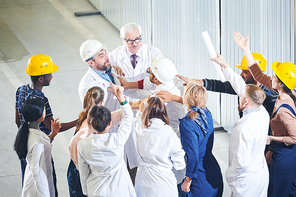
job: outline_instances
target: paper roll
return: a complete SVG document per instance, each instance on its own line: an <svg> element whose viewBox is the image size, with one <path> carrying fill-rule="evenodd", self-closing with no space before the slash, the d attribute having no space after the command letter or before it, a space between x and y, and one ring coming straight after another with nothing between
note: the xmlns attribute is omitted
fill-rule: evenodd
<svg viewBox="0 0 296 197"><path fill-rule="evenodd" d="M217 56L216 51L214 47L207 31L201 33L206 46L211 58L216 58ZM214 61L213 63L217 71L219 77L222 82L225 82L226 80L224 75L221 69L221 66L217 64Z"/></svg>

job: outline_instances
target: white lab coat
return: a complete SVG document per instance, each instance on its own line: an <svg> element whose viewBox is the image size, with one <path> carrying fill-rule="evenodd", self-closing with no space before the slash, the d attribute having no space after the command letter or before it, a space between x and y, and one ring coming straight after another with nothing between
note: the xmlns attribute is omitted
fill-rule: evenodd
<svg viewBox="0 0 296 197"><path fill-rule="evenodd" d="M169 118L169 124L177 133L178 137L180 137L179 128L180 119L184 117L186 113L186 109L185 109L184 105L174 101L170 101L165 103L167 110ZM149 77L148 77L144 79L143 89L151 90L153 91L154 89L154 94L156 94L156 93L164 90L169 92L173 94L173 95L182 96L181 93L180 89L178 88L176 83L180 82L179 81L177 77L172 81L166 84L161 84L157 86L154 85L156 84L151 83Z"/></svg>
<svg viewBox="0 0 296 197"><path fill-rule="evenodd" d="M36 129L31 128L29 129L28 146L28 152L26 157L27 165L25 170L25 174L22 192L22 197L33 196L48 197L55 196L55 192L53 180L53 172L52 165L51 148L52 148L49 137L41 131Z"/></svg>
<svg viewBox="0 0 296 197"><path fill-rule="evenodd" d="M163 57L163 56L159 49L155 47L146 44L142 44L140 49L141 53L141 57L137 63L135 70L133 67L131 63L130 58L127 54L127 46L123 45L115 49L111 52L109 54L109 60L111 65L113 66L115 65L121 67L124 73L125 73L125 77L128 81L132 81L133 82L141 80L148 76L148 73L146 73L146 69L150 66L150 62L152 58Z"/></svg>
<svg viewBox="0 0 296 197"><path fill-rule="evenodd" d="M104 106L106 107L112 112L120 108L120 105L117 99L108 89L109 85L110 86L109 82L103 79L90 67L89 67L86 73L81 80L79 85L78 90L79 97L83 105L83 101L86 94L89 89L95 86L101 87L104 91L105 94L104 99ZM113 68L112 67L111 74L114 77L115 85L120 85L120 82L117 77L117 73L115 72Z"/></svg>
<svg viewBox="0 0 296 197"><path fill-rule="evenodd" d="M77 150L78 154L78 164L82 190L85 195L88 194L89 197L96 196L109 196L115 197L120 196L124 197L131 196L136 196L134 189L123 158L124 154L124 146L130 134L133 116L133 113L128 103L121 107L125 118L122 119L117 133L92 134L87 138L82 139L79 141Z"/></svg>
<svg viewBox="0 0 296 197"><path fill-rule="evenodd" d="M226 69L222 68L222 71L227 81L229 81L232 87L239 96L243 91L245 88L246 84L242 77L238 74L233 71L231 67L228 66Z"/></svg>
<svg viewBox="0 0 296 197"><path fill-rule="evenodd" d="M244 109L242 118L236 122L230 135L229 148L229 166L226 172L226 179L232 191L232 196L243 196L248 197L252 196L261 197L266 197L267 193L269 178L269 173L264 154L270 119L269 120L269 115L265 108L261 105L259 109Z"/></svg>
<svg viewBox="0 0 296 197"><path fill-rule="evenodd" d="M125 75L124 77L126 81L135 82L144 79L144 78L149 76L147 72L146 74L146 70L149 66L150 68L151 60L152 58L163 57L163 56L159 49L155 47L146 44L142 44L140 49L139 49L138 53L140 53L140 58L134 70L127 52L127 46L123 45L115 49L111 52L109 54L109 60L111 64L111 65L115 65L121 67ZM125 97L126 95L129 99L129 100L134 102L138 99L143 99L147 97L147 96L151 94L151 92L146 90L138 90L130 89L124 91Z"/></svg>
<svg viewBox="0 0 296 197"><path fill-rule="evenodd" d="M104 99L104 106L106 107L112 112L120 108L120 105L117 99L108 89L109 85L110 86L109 82L103 79L90 67L89 66L88 70L81 80L81 81L79 85L78 92L81 102L83 103L84 96L85 96L87 91L92 87L94 86L98 86L102 88L103 89L105 94ZM134 131L132 131L131 138L130 136L125 146L125 150L126 154L125 161L127 157L128 158L130 167L133 168L137 166L138 164L138 158L136 157L137 153L136 153L134 137L135 135ZM112 67L111 73L114 79L116 85L120 85L120 82L117 77L117 73L115 72L113 68ZM116 132L118 128L118 126L113 127L115 128L109 130L109 133Z"/></svg>
<svg viewBox="0 0 296 197"><path fill-rule="evenodd" d="M155 118L151 119L152 122L150 127L146 129L142 126L141 119L142 112L138 112L137 118L135 123L137 140L137 149L140 159L138 170L135 183L135 189L138 197L161 197L163 196L178 197L177 185L177 181L171 167L173 167L178 170L181 170L185 168L185 162L184 157L185 153L182 147L180 140L170 126L166 125L162 120Z"/></svg>
<svg viewBox="0 0 296 197"><path fill-rule="evenodd" d="M169 126L171 126L179 138L180 138L179 125L180 121L178 120L182 118L186 115L186 110L184 106L183 105L179 103L174 101L170 101L165 103L167 111L169 118ZM157 86L150 81L149 77L145 77L143 85L143 89L151 90L154 91L154 95L158 92L163 90L168 91L175 95L181 96L181 92L183 91L183 87L182 83L179 78L175 77L174 80L166 84L161 84ZM176 177L177 181L178 184L182 182L182 181L185 177L186 172L186 168L185 168L181 170L172 169Z"/></svg>

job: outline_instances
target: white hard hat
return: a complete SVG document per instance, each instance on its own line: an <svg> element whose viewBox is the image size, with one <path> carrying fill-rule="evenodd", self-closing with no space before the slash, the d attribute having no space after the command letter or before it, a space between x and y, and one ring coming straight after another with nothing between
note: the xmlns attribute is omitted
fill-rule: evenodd
<svg viewBox="0 0 296 197"><path fill-rule="evenodd" d="M160 58L152 59L151 65L150 69L151 67L152 72L154 75L161 83L166 84L173 80L174 78L178 73L173 62L167 58L161 57Z"/></svg>
<svg viewBox="0 0 296 197"><path fill-rule="evenodd" d="M86 40L80 47L80 55L83 61L85 62L91 58L103 49L104 47L101 43L95 40Z"/></svg>

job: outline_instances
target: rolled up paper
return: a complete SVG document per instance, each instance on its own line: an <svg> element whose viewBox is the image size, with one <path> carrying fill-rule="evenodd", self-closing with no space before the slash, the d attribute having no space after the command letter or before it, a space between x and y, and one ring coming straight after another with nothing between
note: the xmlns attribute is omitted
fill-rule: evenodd
<svg viewBox="0 0 296 197"><path fill-rule="evenodd" d="M207 31L205 31L201 33L202 36L206 46L211 58L216 58L217 56L217 55L216 51L214 47ZM226 81L225 77L221 69L221 66L217 64L214 61L213 63L216 69L218 75L221 81L224 82Z"/></svg>

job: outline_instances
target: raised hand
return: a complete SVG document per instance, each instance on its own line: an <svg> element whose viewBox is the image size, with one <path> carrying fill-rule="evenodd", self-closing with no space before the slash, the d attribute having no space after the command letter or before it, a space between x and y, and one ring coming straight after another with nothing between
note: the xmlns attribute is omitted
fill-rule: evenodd
<svg viewBox="0 0 296 197"><path fill-rule="evenodd" d="M235 41L242 50L244 51L248 49L249 49L249 37L248 33L245 40L242 35L241 36L240 32L236 31L237 32L234 32L233 36Z"/></svg>
<svg viewBox="0 0 296 197"><path fill-rule="evenodd" d="M61 123L58 121L59 119L58 117L57 119L53 120L55 121L51 120L51 134L52 138L50 139L53 139L55 135L56 136L57 135L61 127Z"/></svg>
<svg viewBox="0 0 296 197"><path fill-rule="evenodd" d="M124 102L125 100L125 98L123 94L124 88L122 86L118 86L114 85L111 81L110 83L110 87L108 87L109 91L116 96L119 101L120 102Z"/></svg>
<svg viewBox="0 0 296 197"><path fill-rule="evenodd" d="M224 68L228 67L228 64L227 63L222 56L218 53L217 54L217 58L210 58L211 61L213 61L218 64L222 67Z"/></svg>
<svg viewBox="0 0 296 197"><path fill-rule="evenodd" d="M178 77L182 80L184 81L183 87L184 86L185 86L194 79L191 79L187 77L180 75L175 75Z"/></svg>

